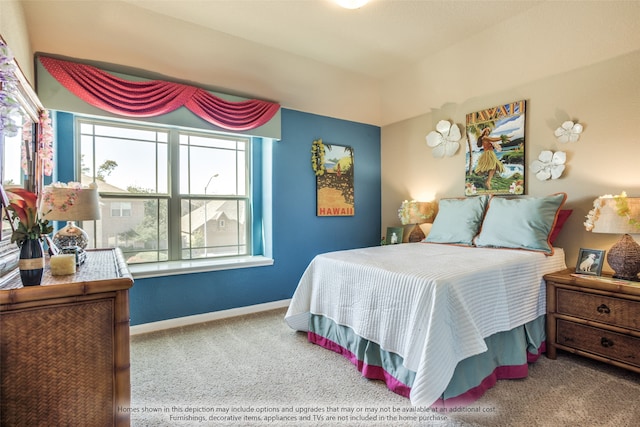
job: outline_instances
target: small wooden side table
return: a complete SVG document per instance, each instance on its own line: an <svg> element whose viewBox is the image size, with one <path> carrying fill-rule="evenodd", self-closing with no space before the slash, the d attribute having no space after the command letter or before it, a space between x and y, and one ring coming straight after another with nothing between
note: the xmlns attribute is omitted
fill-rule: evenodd
<svg viewBox="0 0 640 427"><path fill-rule="evenodd" d="M547 356L551 359L555 359L559 349L597 360L640 373L640 283L614 279L610 276L578 276L571 269L545 275L547 298Z"/></svg>
<svg viewBox="0 0 640 427"><path fill-rule="evenodd" d="M130 384L129 302L128 289L134 284L120 249L87 250L87 260L72 276L51 276L47 262L41 286L22 287L19 276L4 285L0 292L0 426L129 426Z"/></svg>

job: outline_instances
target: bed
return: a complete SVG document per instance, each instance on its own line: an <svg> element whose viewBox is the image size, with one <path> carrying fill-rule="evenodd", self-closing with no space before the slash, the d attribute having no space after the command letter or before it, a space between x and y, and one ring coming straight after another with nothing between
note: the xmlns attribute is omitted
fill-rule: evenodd
<svg viewBox="0 0 640 427"><path fill-rule="evenodd" d="M558 219L566 196L562 193L542 198L520 198L512 199L483 197L441 200L437 217L427 238L421 242L338 251L317 255L309 264L299 282L285 317L289 327L307 333L309 341L346 356L367 378L383 380L392 391L409 398L412 404L423 406L448 406L468 404L478 398L499 379L526 377L528 366L544 351L545 333L545 290L543 275L566 268L563 250L552 246L551 232L557 231Z"/></svg>

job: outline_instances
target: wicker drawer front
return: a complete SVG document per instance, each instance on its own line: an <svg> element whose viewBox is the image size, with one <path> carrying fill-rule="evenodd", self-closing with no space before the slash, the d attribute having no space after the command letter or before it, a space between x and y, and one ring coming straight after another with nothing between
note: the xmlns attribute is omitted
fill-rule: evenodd
<svg viewBox="0 0 640 427"><path fill-rule="evenodd" d="M592 353L622 362L640 367L640 338L633 337L589 326L558 319L557 322L557 342L558 344Z"/></svg>
<svg viewBox="0 0 640 427"><path fill-rule="evenodd" d="M105 299L73 304L52 305L31 309L2 312L0 334L0 426L114 426L113 299Z"/></svg>
<svg viewBox="0 0 640 427"><path fill-rule="evenodd" d="M569 315L626 328L634 329L640 331L640 302L575 291L557 288L557 313Z"/></svg>

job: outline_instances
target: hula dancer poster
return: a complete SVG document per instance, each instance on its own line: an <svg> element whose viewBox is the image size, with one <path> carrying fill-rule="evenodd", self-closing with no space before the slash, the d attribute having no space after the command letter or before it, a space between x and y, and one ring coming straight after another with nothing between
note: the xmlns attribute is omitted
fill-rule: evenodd
<svg viewBox="0 0 640 427"><path fill-rule="evenodd" d="M312 166L316 175L317 187L317 216L354 216L354 155L352 147L326 144L319 139L313 142L312 151Z"/></svg>
<svg viewBox="0 0 640 427"><path fill-rule="evenodd" d="M467 145L466 150L465 195L470 196L482 194L525 194L525 100L522 100L467 114L466 119Z"/></svg>

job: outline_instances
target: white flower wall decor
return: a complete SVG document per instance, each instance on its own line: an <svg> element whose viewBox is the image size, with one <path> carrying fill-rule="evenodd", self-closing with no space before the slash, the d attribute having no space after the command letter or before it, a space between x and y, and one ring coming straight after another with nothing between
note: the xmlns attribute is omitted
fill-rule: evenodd
<svg viewBox="0 0 640 427"><path fill-rule="evenodd" d="M537 179L542 181L550 179L556 179L560 177L564 171L566 160L566 153L561 151L553 153L552 151L544 150L540 154L537 160L533 161L530 166Z"/></svg>
<svg viewBox="0 0 640 427"><path fill-rule="evenodd" d="M583 130L583 125L576 123L572 121L564 121L561 126L556 129L554 133L559 143L577 142Z"/></svg>
<svg viewBox="0 0 640 427"><path fill-rule="evenodd" d="M433 148L432 155L437 158L449 157L454 155L458 150L460 146L461 133L458 126L445 120L440 120L436 126L436 130L429 133L426 137L426 141L428 146Z"/></svg>

